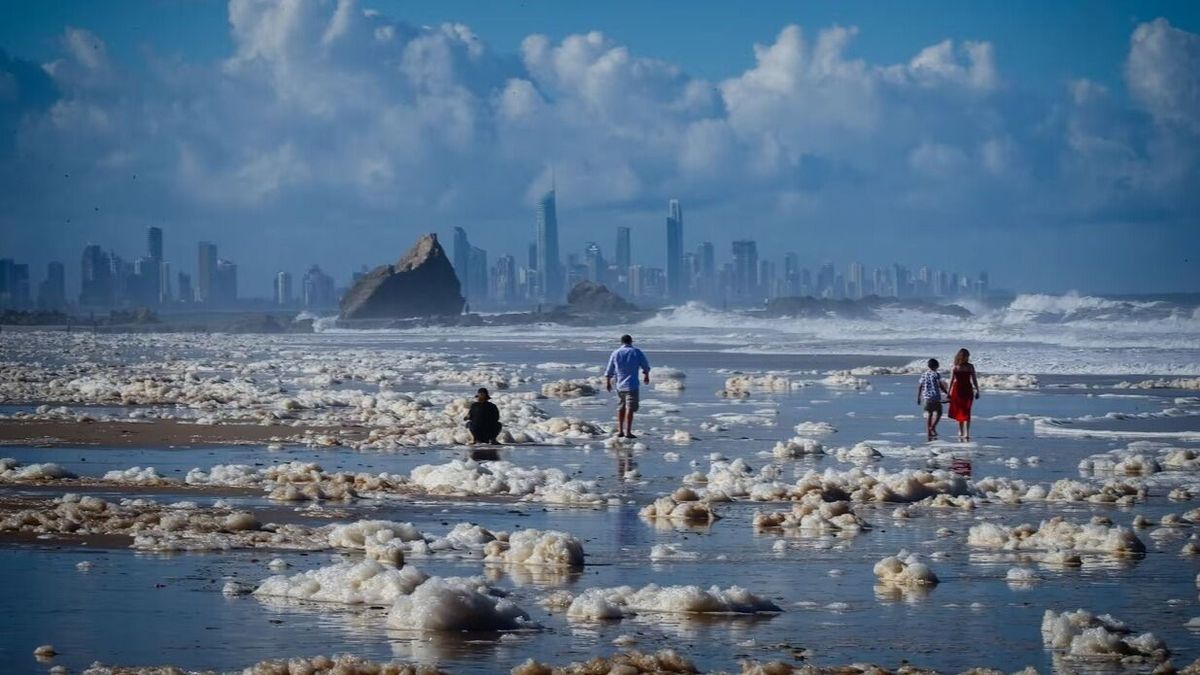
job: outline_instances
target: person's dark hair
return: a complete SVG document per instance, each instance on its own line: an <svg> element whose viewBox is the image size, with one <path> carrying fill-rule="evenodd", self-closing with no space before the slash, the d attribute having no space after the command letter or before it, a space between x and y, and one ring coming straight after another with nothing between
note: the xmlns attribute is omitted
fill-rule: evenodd
<svg viewBox="0 0 1200 675"><path fill-rule="evenodd" d="M626 334L621 336L620 342L625 345L631 345L633 341L632 335Z"/></svg>
<svg viewBox="0 0 1200 675"><path fill-rule="evenodd" d="M478 388L476 395L478 396L482 396L486 398L490 398L490 394L487 388Z"/></svg>
<svg viewBox="0 0 1200 675"><path fill-rule="evenodd" d="M939 360L931 358L927 363L928 368L932 370L936 370L940 367Z"/></svg>
<svg viewBox="0 0 1200 675"><path fill-rule="evenodd" d="M970 353L967 349L961 348L956 354L954 358L954 366L960 366L966 365L969 363Z"/></svg>

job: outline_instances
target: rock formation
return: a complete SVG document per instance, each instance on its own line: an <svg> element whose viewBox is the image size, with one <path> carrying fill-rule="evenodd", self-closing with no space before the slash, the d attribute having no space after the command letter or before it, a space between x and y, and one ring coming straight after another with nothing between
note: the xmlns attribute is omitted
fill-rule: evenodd
<svg viewBox="0 0 1200 675"><path fill-rule="evenodd" d="M582 281L574 286L570 291L567 298L569 312L578 314L625 312L630 312L638 310L635 306L603 285L590 281Z"/></svg>
<svg viewBox="0 0 1200 675"><path fill-rule="evenodd" d="M459 281L452 266L438 240L435 233L423 235L410 250L394 264L379 266L355 283L342 298L340 319L393 319L411 317L448 316L461 314L464 303Z"/></svg>

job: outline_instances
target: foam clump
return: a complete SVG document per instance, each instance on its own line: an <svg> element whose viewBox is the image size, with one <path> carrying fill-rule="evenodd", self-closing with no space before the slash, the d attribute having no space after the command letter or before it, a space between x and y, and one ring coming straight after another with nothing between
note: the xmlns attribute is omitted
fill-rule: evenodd
<svg viewBox="0 0 1200 675"><path fill-rule="evenodd" d="M1036 528L1029 524L1008 527L990 522L974 525L969 529L967 542L969 546L992 549L1045 551L1072 550L1081 552L1102 553L1120 556L1145 553L1146 547L1133 531L1125 527L1099 523L1076 524L1057 516L1044 521Z"/></svg>
<svg viewBox="0 0 1200 675"><path fill-rule="evenodd" d="M382 604L395 602L398 598L409 594L429 577L410 565L399 569L368 560L355 563L345 562L310 570L293 575L277 575L266 578L252 593L259 597L277 597L302 600L348 604Z"/></svg>
<svg viewBox="0 0 1200 675"><path fill-rule="evenodd" d="M865 442L860 442L850 448L839 448L834 454L839 461L851 463L867 463L882 458L883 454L873 446Z"/></svg>
<svg viewBox="0 0 1200 675"><path fill-rule="evenodd" d="M608 657L596 656L585 662L576 662L563 666L552 666L530 658L511 669L511 675L587 675L610 674L616 675L684 674L693 674L701 672L692 663L674 650L666 649L653 654L648 654L635 650L618 653Z"/></svg>
<svg viewBox="0 0 1200 675"><path fill-rule="evenodd" d="M691 433L685 430L676 429L670 434L665 435L663 439L666 442L685 444L693 442L694 438Z"/></svg>
<svg viewBox="0 0 1200 675"><path fill-rule="evenodd" d="M827 387L838 388L845 388L857 390L869 389L870 385L867 380L853 375L850 371L837 371L831 373L819 381L822 384Z"/></svg>
<svg viewBox="0 0 1200 675"><path fill-rule="evenodd" d="M543 384L541 388L542 395L552 398L574 398L588 396L594 396L597 392L596 380L592 379L578 380L567 380L563 379Z"/></svg>
<svg viewBox="0 0 1200 675"><path fill-rule="evenodd" d="M791 511L769 512L755 512L752 523L756 529L779 528L792 528L816 533L837 532L856 533L865 529L869 529L869 525L854 511L851 502L845 500L830 502L823 501L819 495L811 493L793 505Z"/></svg>
<svg viewBox="0 0 1200 675"><path fill-rule="evenodd" d="M424 542L424 535L409 523L401 523L379 520L361 520L353 523L333 525L328 534L328 542L331 547L362 550L367 559L399 566L403 564L405 544L415 541Z"/></svg>
<svg viewBox="0 0 1200 675"><path fill-rule="evenodd" d="M881 583L899 586L931 586L939 583L939 579L929 566L921 561L917 555L902 550L897 555L887 557L876 563L873 569L874 573Z"/></svg>
<svg viewBox="0 0 1200 675"><path fill-rule="evenodd" d="M790 392L794 383L788 378L769 373L764 375L734 374L726 379L723 389L718 392L719 396L730 398L746 398L754 391L779 392Z"/></svg>
<svg viewBox="0 0 1200 675"><path fill-rule="evenodd" d="M686 489L677 490L674 495L660 497L640 510L640 517L651 520L661 519L681 523L711 523L716 521L719 517L708 502L698 501L695 493Z"/></svg>
<svg viewBox="0 0 1200 675"><path fill-rule="evenodd" d="M172 481L159 474L155 467L135 467L123 470L114 470L106 472L101 479L106 482L112 482L143 485L163 485Z"/></svg>
<svg viewBox="0 0 1200 675"><path fill-rule="evenodd" d="M1195 378L1151 379L1134 382L1124 381L1116 384L1113 388L1122 389L1169 389L1192 390L1200 390L1200 376Z"/></svg>
<svg viewBox="0 0 1200 675"><path fill-rule="evenodd" d="M561 568L578 568L584 565L584 549L581 541L572 535L561 531L528 529L513 533L507 541L495 540L485 546L485 562L556 567Z"/></svg>
<svg viewBox="0 0 1200 675"><path fill-rule="evenodd" d="M770 613L783 611L773 602L734 585L724 590L714 585L706 590L694 585L660 587L654 583L638 589L629 586L587 589L574 598L567 610L568 619L592 621L621 619L625 616L640 613L721 614L743 614Z"/></svg>
<svg viewBox="0 0 1200 675"><path fill-rule="evenodd" d="M1067 611L1059 613L1047 609L1044 613L1041 628L1044 643L1047 647L1064 652L1064 656L1071 658L1110 659L1125 661L1140 661L1163 662L1170 654L1163 642L1151 633L1144 633L1135 636L1127 625L1108 614L1095 615L1081 608L1073 612Z"/></svg>
<svg viewBox="0 0 1200 675"><path fill-rule="evenodd" d="M77 476L54 463L36 463L24 465L11 458L0 459L0 481L10 482L25 481L45 481L70 478L76 478Z"/></svg>
<svg viewBox="0 0 1200 675"><path fill-rule="evenodd" d="M237 671L243 675L445 675L443 671L434 666L411 664L400 662L375 662L351 655L343 654L330 657L321 655L312 657L300 657L264 660ZM133 667L109 666L96 662L82 672L86 675L194 675L202 671L186 671L173 666Z"/></svg>
<svg viewBox="0 0 1200 675"><path fill-rule="evenodd" d="M569 481L561 469L522 468L506 461L453 460L447 464L418 466L410 472L411 483L432 494L489 496L496 495L508 495L526 498L530 500L565 504L584 503L594 504L606 501L608 496L593 493L594 484L587 481Z"/></svg>
<svg viewBox="0 0 1200 675"><path fill-rule="evenodd" d="M683 550L679 544L657 544L651 547L650 558L653 561L678 560L694 560L700 557L699 552Z"/></svg>
<svg viewBox="0 0 1200 675"><path fill-rule="evenodd" d="M777 442L772 451L775 457L780 458L791 458L812 455L820 455L824 454L824 446L817 440L810 438L797 436L785 441L781 441Z"/></svg>
<svg viewBox="0 0 1200 675"><path fill-rule="evenodd" d="M1027 374L1010 374L1004 375L995 374L977 376L980 388L991 390L1030 390L1039 388L1039 380L1035 375Z"/></svg>
<svg viewBox="0 0 1200 675"><path fill-rule="evenodd" d="M654 368L654 389L659 391L676 392L684 390L686 385L686 374L681 370L674 368L664 367Z"/></svg>
<svg viewBox="0 0 1200 675"><path fill-rule="evenodd" d="M797 434L802 436L806 434L817 435L825 435L837 432L837 428L826 422L821 422L805 421L795 425L794 430Z"/></svg>
<svg viewBox="0 0 1200 675"><path fill-rule="evenodd" d="M412 592L397 599L388 614L387 625L392 629L426 631L465 632L501 631L537 627L529 618L528 614L498 591L475 580L467 579L433 577L418 585Z"/></svg>

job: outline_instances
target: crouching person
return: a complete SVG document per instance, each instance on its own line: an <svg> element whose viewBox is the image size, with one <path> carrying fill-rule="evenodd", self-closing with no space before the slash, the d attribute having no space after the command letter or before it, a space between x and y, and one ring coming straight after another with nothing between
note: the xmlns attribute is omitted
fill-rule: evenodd
<svg viewBox="0 0 1200 675"><path fill-rule="evenodd" d="M502 428L499 411L496 405L490 402L490 395L488 389L480 387L465 419L467 420L466 426L472 435L472 443L498 443L497 438Z"/></svg>

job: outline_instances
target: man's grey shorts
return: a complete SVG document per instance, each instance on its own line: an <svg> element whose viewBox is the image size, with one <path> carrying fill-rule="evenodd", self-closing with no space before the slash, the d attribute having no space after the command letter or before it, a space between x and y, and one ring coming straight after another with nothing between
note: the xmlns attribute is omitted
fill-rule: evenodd
<svg viewBox="0 0 1200 675"><path fill-rule="evenodd" d="M622 411L635 412L639 410L639 390L620 390L618 393L619 400L618 409Z"/></svg>

